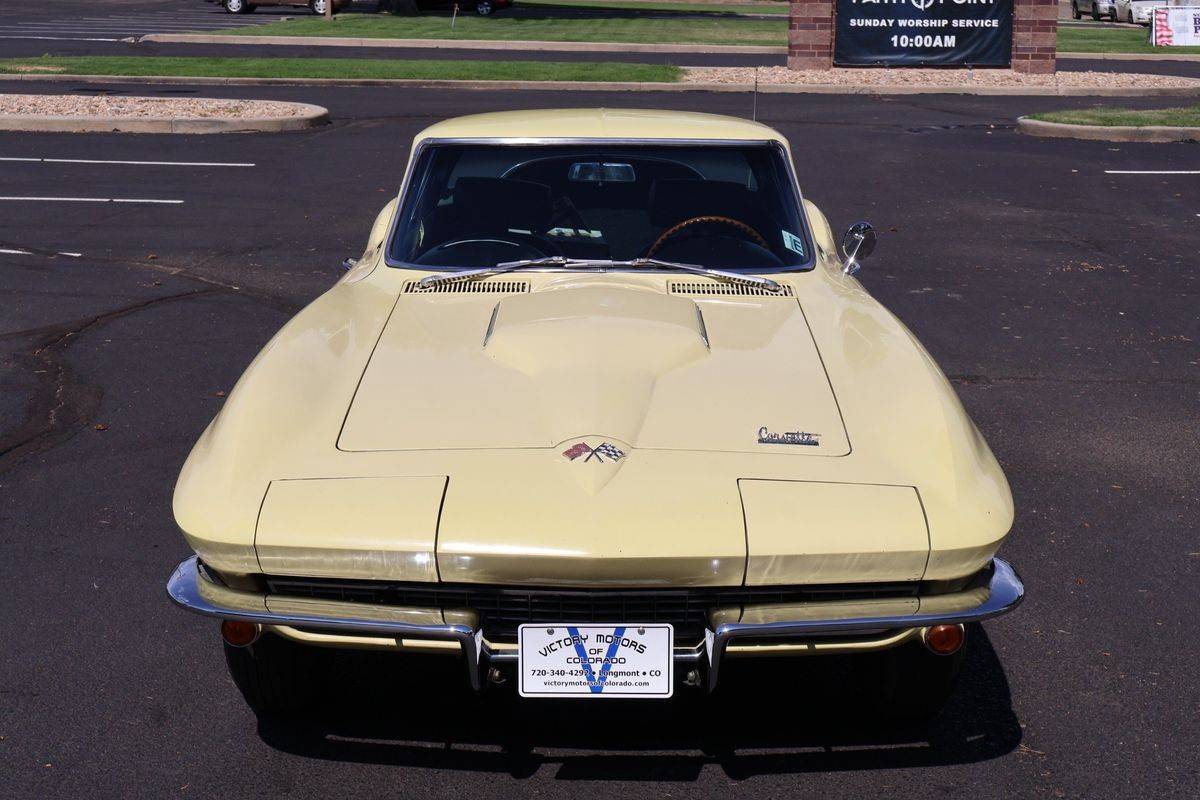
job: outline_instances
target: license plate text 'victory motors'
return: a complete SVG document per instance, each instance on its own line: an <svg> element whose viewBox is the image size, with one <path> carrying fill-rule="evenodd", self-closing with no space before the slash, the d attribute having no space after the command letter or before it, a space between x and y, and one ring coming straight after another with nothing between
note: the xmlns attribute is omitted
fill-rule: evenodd
<svg viewBox="0 0 1200 800"><path fill-rule="evenodd" d="M669 625L572 626L526 624L519 627L519 694L525 697L622 697L667 698L673 694L673 628Z"/></svg>

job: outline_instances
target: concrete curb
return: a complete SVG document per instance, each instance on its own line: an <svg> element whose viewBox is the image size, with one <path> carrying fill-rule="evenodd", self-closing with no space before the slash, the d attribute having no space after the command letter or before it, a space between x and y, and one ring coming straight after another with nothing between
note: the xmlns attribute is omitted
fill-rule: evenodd
<svg viewBox="0 0 1200 800"><path fill-rule="evenodd" d="M245 78L162 76L84 76L62 74L0 75L0 81L44 81L102 85L126 84L245 86L389 86L423 89L599 91L657 92L752 92L755 87L749 83L666 83L644 82L542 81L494 81L391 79ZM766 94L916 95L921 94L945 94L999 96L1086 96L1109 97L1148 96L1200 97L1200 79L1193 87L1141 88L1006 87L984 86L860 86L833 84L758 84L758 92Z"/></svg>
<svg viewBox="0 0 1200 800"><path fill-rule="evenodd" d="M646 53L787 55L787 46L620 43L605 43L523 40L388 39L382 38L279 36L185 34L147 34L133 40L166 43L301 46L362 47L419 49L509 50L516 51L540 50L554 52L641 52ZM1174 61L1200 61L1200 55L1188 54L1064 53L1057 53L1060 59Z"/></svg>
<svg viewBox="0 0 1200 800"><path fill-rule="evenodd" d="M1123 53L1087 53L1064 52L1056 54L1058 59L1094 60L1143 61L1180 61L1185 62L1200 61L1200 54L1145 54Z"/></svg>
<svg viewBox="0 0 1200 800"><path fill-rule="evenodd" d="M1020 132L1033 136L1119 142L1148 142L1155 143L1200 141L1200 127L1142 126L1099 126L1057 123L1020 117L1017 126Z"/></svg>
<svg viewBox="0 0 1200 800"><path fill-rule="evenodd" d="M381 38L281 36L183 34L149 34L136 38L140 42L252 45L356 47L431 49L514 50L536 50L554 52L631 52L654 53L786 54L787 46L758 46L685 44L601 43L561 41L510 40L393 39Z"/></svg>
<svg viewBox="0 0 1200 800"><path fill-rule="evenodd" d="M328 110L319 106L300 103L287 103L302 108L305 112L297 117L225 118L110 117L92 117L37 115L0 115L0 131L89 133L94 132L151 133L156 134L219 134L256 132L273 133L308 129L329 123Z"/></svg>

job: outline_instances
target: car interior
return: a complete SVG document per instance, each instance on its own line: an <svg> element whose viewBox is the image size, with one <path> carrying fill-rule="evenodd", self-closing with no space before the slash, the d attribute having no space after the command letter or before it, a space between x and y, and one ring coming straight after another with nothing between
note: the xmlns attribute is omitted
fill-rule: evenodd
<svg viewBox="0 0 1200 800"><path fill-rule="evenodd" d="M651 258L725 269L781 269L804 265L809 253L789 176L778 153L766 147L671 152L667 147L651 152L573 149L569 152L535 153L526 148L491 147L472 150L459 147L435 148L420 175L414 174L408 207L392 247L392 258L419 266L471 268L549 256L607 260Z"/></svg>

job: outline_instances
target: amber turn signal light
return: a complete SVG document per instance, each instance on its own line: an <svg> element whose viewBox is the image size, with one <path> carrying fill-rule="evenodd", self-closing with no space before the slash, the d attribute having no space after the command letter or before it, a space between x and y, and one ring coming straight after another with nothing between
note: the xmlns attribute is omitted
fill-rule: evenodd
<svg viewBox="0 0 1200 800"><path fill-rule="evenodd" d="M938 655L952 655L960 649L965 639L965 630L962 625L954 624L942 624L929 627L924 634L924 642L928 650Z"/></svg>
<svg viewBox="0 0 1200 800"><path fill-rule="evenodd" d="M233 647L245 647L254 643L260 636L261 628L258 624L242 621L226 620L221 623L221 634L224 641Z"/></svg>

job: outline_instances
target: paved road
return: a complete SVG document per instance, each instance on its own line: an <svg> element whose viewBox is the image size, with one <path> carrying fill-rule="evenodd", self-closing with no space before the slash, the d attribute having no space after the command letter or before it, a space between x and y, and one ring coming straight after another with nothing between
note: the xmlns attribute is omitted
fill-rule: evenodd
<svg viewBox="0 0 1200 800"><path fill-rule="evenodd" d="M267 22L282 16L304 15L304 10L285 7L263 7L254 15L227 15L217 6L196 0L108 0L101 6L86 0L46 0L34 7L24 3L0 7L0 57L33 57L47 53L71 56L94 55L132 56L265 57L410 59L427 60L608 61L675 64L685 66L772 66L785 64L785 55L721 53L554 52L522 50L422 49L240 45L179 44L124 41L149 34L209 30L219 34L228 28ZM1135 72L1200 77L1200 62L1077 60L1060 60L1060 69L1070 71ZM530 8L528 14L568 13L562 9ZM367 11L372 4L360 1L357 7ZM594 13L611 14L632 13L615 10Z"/></svg>
<svg viewBox="0 0 1200 800"><path fill-rule="evenodd" d="M560 51L415 48L241 45L185 44L149 42L42 41L44 40L0 40L0 57L36 57L46 53L67 56L94 55L133 56L140 55L219 57L350 58L425 60L536 61L617 61L635 63L660 63L690 66L758 66L781 65L786 62L786 56L728 53L565 52ZM1200 61L1196 71L1200 75Z"/></svg>
<svg viewBox="0 0 1200 800"><path fill-rule="evenodd" d="M1019 612L973 632L967 674L948 713L927 728L888 727L853 705L854 684L839 662L780 666L743 662L715 699L685 694L666 704L519 704L504 693L478 701L467 695L450 665L372 659L347 665L347 686L329 711L289 724L253 718L226 677L214 627L169 606L161 587L187 549L170 521L170 489L184 456L248 361L288 316L335 281L339 259L360 249L372 217L396 187L412 134L435 119L476 110L586 104L675 106L746 115L746 96L231 88L219 94L295 98L329 105L338 122L320 131L272 136L188 137L0 134L0 157L199 162L201 167L0 161L5 196L184 201L179 204L0 201L0 252L0 272L0 575L5 587L0 642L0 797L730 797L1195 797L1200 791L1200 691L1196 679L1200 506L1196 443L1200 434L1200 295L1195 267L1200 175L1110 174L1106 170L1200 170L1195 145L1118 145L1023 138L1010 127L1018 112L1092 101L1045 98L763 96L759 116L791 137L803 186L837 227L867 217L881 229L881 245L862 273L863 282L919 335L938 359L1008 472L1017 502L1016 532L1003 551L1022 571L1031 593Z"/></svg>
<svg viewBox="0 0 1200 800"><path fill-rule="evenodd" d="M331 47L287 47L260 45L223 45L144 42L49 41L29 39L0 40L0 57L35 57L47 53L66 56L99 55L136 56L355 58L430 60L531 61L616 61L634 63L674 64L684 66L780 66L786 64L786 56L778 54L594 52L560 52L556 51ZM1063 59L1058 62L1062 71L1131 72L1200 77L1200 61L1138 61L1090 59Z"/></svg>
<svg viewBox="0 0 1200 800"><path fill-rule="evenodd" d="M77 0L44 0L38 3L12 3L0 16L0 42L11 40L29 40L45 42L65 42L78 41L109 42L156 33L206 32L221 33L238 28L267 23L287 15L306 14L307 10L281 7L265 7L253 15L230 15L217 6L194 0L110 0L104 3L88 3Z"/></svg>

